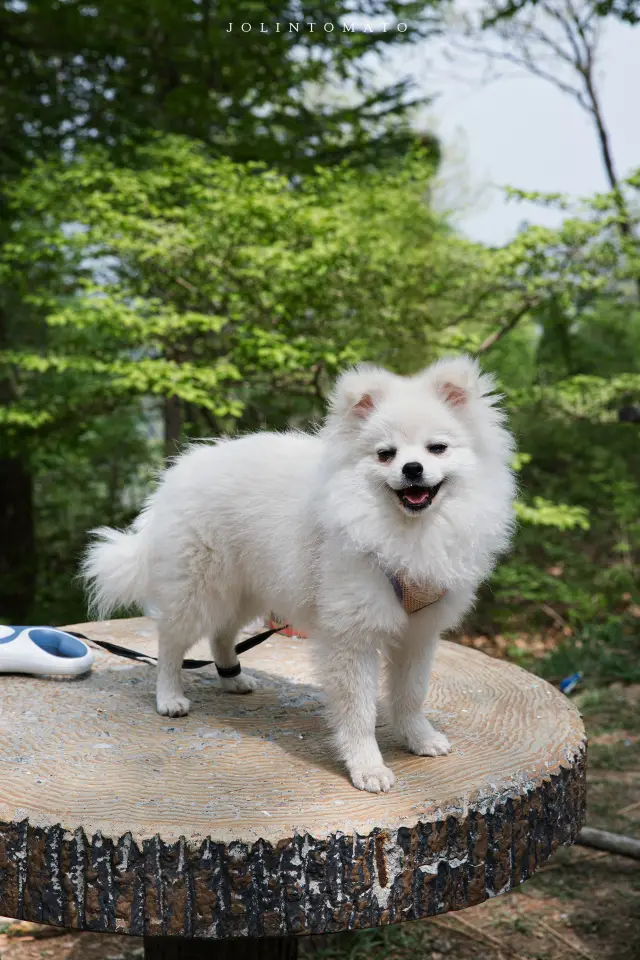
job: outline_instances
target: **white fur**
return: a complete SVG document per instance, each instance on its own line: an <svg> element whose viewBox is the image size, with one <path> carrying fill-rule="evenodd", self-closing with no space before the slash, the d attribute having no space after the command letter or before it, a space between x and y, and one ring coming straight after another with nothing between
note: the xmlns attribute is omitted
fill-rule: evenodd
<svg viewBox="0 0 640 960"><path fill-rule="evenodd" d="M316 639L317 663L322 675L336 747L356 787L374 792L389 790L395 778L384 763L375 738L376 702L381 654L388 660L388 706L396 733L412 753L433 756L450 752L448 738L434 730L421 712L440 632L455 625L472 604L478 584L490 574L499 553L507 548L511 530L514 481L509 465L514 447L492 392L493 383L467 356L442 361L407 379L367 365L345 373L336 384L327 421L318 433L261 434L193 446L172 465L129 532L100 528L83 564L84 577L91 582L94 608L102 617L121 604L134 602L157 611L159 633L158 712L174 717L189 712L181 681L181 663L188 649L204 634L210 638L214 660L223 667L236 664L233 637L251 619L273 609ZM403 463L420 461L429 486L446 479L433 503L424 512L409 515L391 489L401 487ZM442 600L407 617L384 571L447 590ZM243 674L222 684L232 692L250 692L255 681ZM392 446L398 450L392 463L380 463L377 451ZM447 443L447 452L438 455L426 449L432 443Z"/></svg>

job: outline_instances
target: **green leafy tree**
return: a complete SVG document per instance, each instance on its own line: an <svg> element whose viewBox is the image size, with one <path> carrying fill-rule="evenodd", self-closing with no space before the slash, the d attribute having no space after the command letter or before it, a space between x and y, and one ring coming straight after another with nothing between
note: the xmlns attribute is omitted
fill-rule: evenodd
<svg viewBox="0 0 640 960"><path fill-rule="evenodd" d="M243 16L257 22L252 32L227 34L227 23L238 19L237 6L205 0L148 0L133 4L125 0L1 0L0 5L0 246L10 240L11 223L6 196L10 184L38 159L70 157L88 143L97 143L122 161L135 155L135 145L156 131L197 136L213 152L241 160L263 160L293 175L308 171L317 163L332 164L348 157L361 164L379 163L402 152L412 139L408 119L418 99L406 83L375 86L370 69L373 57L396 44L408 44L430 32L431 7L409 0L334 2L325 5L271 4L269 10L269 33L259 32L265 9L254 4L243 7ZM11 437L0 437L0 543L0 606L13 620L24 620L34 588L36 564L34 521L34 438L29 421L22 432L14 415ZM39 324L40 313L26 310L21 277L5 271L0 299L0 350L46 349L49 332ZM16 379L16 368L0 367L0 407L13 406L31 386ZM346 87L353 94L346 100L323 94L326 88ZM406 22L407 30L376 28L381 19ZM372 30L343 29L363 20L375 23ZM312 23L334 22L334 32L308 28ZM300 24L297 31L288 29L289 21Z"/></svg>
<svg viewBox="0 0 640 960"><path fill-rule="evenodd" d="M201 413L209 429L253 426L268 391L281 395L281 413L288 417L291 397L307 392L306 416L316 410L327 380L348 361L367 355L400 369L409 369L445 348L462 347L484 354L526 320L560 304L598 295L607 281L602 266L610 256L608 236L616 217L609 212L591 220L568 220L560 231L532 228L504 248L492 251L454 236L428 206L434 164L419 151L394 168L365 171L345 167L320 171L294 188L285 176L257 164L237 164L225 158L213 162L202 145L181 138L160 139L136 150L134 166L116 165L103 150L93 150L72 163L40 164L12 194L17 225L12 241L5 246L5 273L22 276L23 299L46 316L47 346L5 352L4 358L31 387L5 414L9 425L53 423L72 406L101 410L107 383L112 397L153 396L165 399L166 442L172 451L180 437L179 413L185 408Z"/></svg>
<svg viewBox="0 0 640 960"><path fill-rule="evenodd" d="M454 244L422 198L430 183L433 165L417 156L398 174L341 170L320 172L294 189L287 178L257 164L236 164L225 158L212 162L202 145L172 137L136 150L134 168L115 165L103 151L94 151L72 164L38 166L13 195L18 224L12 243L5 246L5 272L23 276L25 301L46 316L48 347L6 351L3 357L26 388L22 400L5 409L7 428L31 424L35 430L75 416L76 409L103 411L106 390L118 403L135 396L163 398L167 453L174 452L184 414L195 427L218 432L233 425L252 426L264 418L265 401L272 423L278 408L283 422L289 419L293 397L303 400L299 414L308 417L322 400L327 380L344 364L368 352L398 356L423 342L450 318L435 311L428 324L422 294L427 285L456 288ZM448 258L451 278L443 269Z"/></svg>
<svg viewBox="0 0 640 960"><path fill-rule="evenodd" d="M358 0L354 4L335 0L324 5L280 3L239 7L231 2L211 4L211 0L147 0L133 5L125 0L64 0L5 0L0 6L0 177L17 174L29 158L46 156L84 141L98 142L122 153L130 142L152 130L193 136L237 160L260 160L296 171L349 156L376 161L403 151L410 139L406 118L410 105L422 102L408 83L375 85L367 61L390 47L414 42L433 30L431 5L413 0ZM347 101L319 101L313 110L308 95L329 83L349 84L355 95ZM242 32L239 18L253 22L251 32ZM326 22L334 26L330 33L322 27ZM228 22L236 22L229 35Z"/></svg>
<svg viewBox="0 0 640 960"><path fill-rule="evenodd" d="M140 500L147 470L160 464L162 438L170 455L184 436L306 423L322 412L328 383L343 365L364 356L408 373L450 349L470 349L500 376L523 452L519 463L525 492L518 509L522 527L513 561L502 567L482 610L517 618L550 602L581 619L605 608L607 598L634 575L638 533L632 513L638 476L627 425L617 423L617 409L625 396L639 396L638 313L631 281L637 268L633 250L624 256L619 242L615 197L606 194L571 211L563 198L537 198L564 206L568 217L559 229L529 228L501 249L488 249L455 236L429 206L434 163L420 153L384 170L324 169L293 187L289 178L260 165L211 159L203 145L181 138L162 138L136 150L133 164L117 164L102 149L91 150L69 162L39 164L10 195L14 229L0 268L22 281L21 300L42 317L47 338L1 354L21 393L3 413L6 437L30 436L50 479L56 456L69 485L68 460L95 502L76 511L64 536L71 555L78 550L86 527L109 516L124 521ZM39 516L38 541L44 551L60 502L50 481L37 489L50 519ZM601 569L594 600L584 582L596 556ZM51 585L39 580L40 609L54 609ZM572 575L560 579L543 571L564 562ZM589 469L606 491L607 509L588 476ZM115 470L119 449L129 451ZM606 461L613 437L617 454ZM583 559L587 539L592 559Z"/></svg>

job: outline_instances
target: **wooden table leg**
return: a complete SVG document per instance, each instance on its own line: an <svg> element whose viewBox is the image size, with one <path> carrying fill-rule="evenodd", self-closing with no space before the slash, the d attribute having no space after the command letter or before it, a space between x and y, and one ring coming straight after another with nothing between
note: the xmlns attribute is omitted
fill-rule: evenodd
<svg viewBox="0 0 640 960"><path fill-rule="evenodd" d="M144 938L144 952L145 960L298 960L298 939L294 937L256 939L240 938L229 940L191 939L175 937L164 937L153 936Z"/></svg>

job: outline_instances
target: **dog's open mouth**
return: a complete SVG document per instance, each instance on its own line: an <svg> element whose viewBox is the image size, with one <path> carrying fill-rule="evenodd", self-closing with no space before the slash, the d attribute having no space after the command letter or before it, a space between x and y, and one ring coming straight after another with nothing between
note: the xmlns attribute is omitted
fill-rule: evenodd
<svg viewBox="0 0 640 960"><path fill-rule="evenodd" d="M444 481L432 486L424 486L414 485L392 491L395 493L403 507L410 512L417 513L429 507L435 498Z"/></svg>

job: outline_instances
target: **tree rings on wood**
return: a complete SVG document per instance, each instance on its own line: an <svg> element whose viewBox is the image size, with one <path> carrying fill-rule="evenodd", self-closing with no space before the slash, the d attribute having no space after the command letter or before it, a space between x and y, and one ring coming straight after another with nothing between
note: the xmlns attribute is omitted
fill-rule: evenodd
<svg viewBox="0 0 640 960"><path fill-rule="evenodd" d="M224 938L321 934L410 920L469 906L506 891L528 878L560 845L573 842L583 825L585 801L585 737L581 719L569 700L546 683L515 666L447 642L440 646L425 712L454 744L449 757L419 758L402 751L383 719L376 732L385 758L398 780L389 795L372 795L355 790L332 755L319 692L310 667L309 641L276 635L244 656L242 665L260 681L257 692L235 697L221 691L214 667L184 673L192 714L187 718L168 719L155 713L153 668L96 650L96 667L88 677L71 680L0 676L0 915L80 929L147 935ZM137 619L78 625L86 635L153 653L156 646L153 623ZM192 655L207 657L206 647L197 647Z"/></svg>

